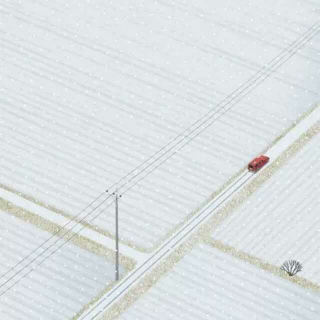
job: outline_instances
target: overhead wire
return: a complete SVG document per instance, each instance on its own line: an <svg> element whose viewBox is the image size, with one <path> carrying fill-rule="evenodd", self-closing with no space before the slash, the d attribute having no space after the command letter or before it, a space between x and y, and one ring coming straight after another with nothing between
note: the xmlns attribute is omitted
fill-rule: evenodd
<svg viewBox="0 0 320 320"><path fill-rule="evenodd" d="M271 72L267 76L250 89L245 95L235 102L214 120L205 127L200 130L194 137L192 137L176 150L167 158L150 171L119 195L121 196L126 193L165 162L197 137L223 115L261 83L279 68L308 42L316 36L320 31L316 29L320 21L310 27L307 31L273 59L271 60L272 62L278 59L283 53L287 54L295 49L296 45L286 53L288 49L301 38L304 38L298 43L298 47L304 40L308 40L299 47L295 52L287 57L274 71L267 70L265 73ZM177 137L146 160L136 168L128 173L127 175L114 184L107 190L94 200L75 217L77 217L104 195L106 191L108 191L134 172L161 151L163 150L175 140L181 137L197 123L213 111L212 109ZM0 289L7 283L24 270L59 241L65 237L70 232L90 215L107 200L112 196L110 195L97 207L90 212L83 218L73 227L65 232L66 233L54 242L51 246L47 248L29 263L24 268L20 270L6 282L0 285ZM136 177L139 175L152 165L156 161L160 159L182 141L183 141L226 106L220 108L217 112L191 132L162 155L138 173L128 181L124 183L121 187L117 187L119 190L124 187ZM56 252L64 245L70 241L74 237L86 227L82 226L80 230L75 233L60 246L33 268L24 277L26 276ZM64 228L63 226L58 232L53 235L3 275L0 278L2 278L24 261L45 244ZM269 67L269 69L273 68L280 60L270 67L271 61L266 65L240 87L242 87L249 82L263 70ZM243 92L264 75L261 75L244 89L229 101L228 104L240 96ZM90 222L94 221L103 212L116 200L113 200L109 205L99 212ZM216 106L216 107L220 105L238 91L239 91L240 86L236 91L231 94ZM6 292L14 286L12 286L0 294L0 297ZM72 222L75 218L74 216L65 226ZM309 35L305 36L312 28L313 30Z"/></svg>

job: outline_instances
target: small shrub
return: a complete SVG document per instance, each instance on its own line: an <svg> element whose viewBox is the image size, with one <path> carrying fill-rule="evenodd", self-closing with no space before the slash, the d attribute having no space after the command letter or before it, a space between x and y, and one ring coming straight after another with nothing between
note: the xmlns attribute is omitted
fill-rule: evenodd
<svg viewBox="0 0 320 320"><path fill-rule="evenodd" d="M289 276L293 276L299 272L303 271L302 270L302 264L295 260L291 260L287 261L282 265L280 269L288 273Z"/></svg>

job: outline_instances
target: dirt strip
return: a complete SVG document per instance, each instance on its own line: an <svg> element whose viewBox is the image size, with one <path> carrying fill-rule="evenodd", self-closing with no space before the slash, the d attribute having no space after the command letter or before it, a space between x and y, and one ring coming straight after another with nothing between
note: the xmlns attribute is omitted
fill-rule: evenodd
<svg viewBox="0 0 320 320"><path fill-rule="evenodd" d="M264 261L263 260L227 245L217 240L209 239L207 236L204 242L207 244L227 254L231 255L236 258L242 260L255 266L263 270L270 272L275 275L283 278L301 286L305 288L314 290L315 291L320 292L320 286L304 278L297 275L293 276L289 276L286 272L282 270L278 267Z"/></svg>
<svg viewBox="0 0 320 320"><path fill-rule="evenodd" d="M51 233L58 237L62 236L65 241L69 239L70 242L79 247L100 256L109 258L108 260L114 261L115 257L114 251L107 248L96 242L92 240L77 234L71 239L70 238L75 234L70 230L67 235L63 236L68 230L63 228L59 225L51 222L8 201L0 197L0 210L4 211L28 223L30 223L43 230ZM132 259L128 257L124 256L120 254L120 262L128 271L132 270L135 266L136 262Z"/></svg>

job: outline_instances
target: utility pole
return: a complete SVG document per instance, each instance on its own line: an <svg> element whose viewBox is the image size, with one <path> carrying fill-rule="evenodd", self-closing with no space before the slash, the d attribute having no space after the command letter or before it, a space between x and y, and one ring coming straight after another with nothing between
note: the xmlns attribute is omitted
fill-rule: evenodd
<svg viewBox="0 0 320 320"><path fill-rule="evenodd" d="M118 191L116 191L115 196L116 196L115 205L115 232L116 250L115 269L115 280L118 281L119 279L119 232L118 213Z"/></svg>

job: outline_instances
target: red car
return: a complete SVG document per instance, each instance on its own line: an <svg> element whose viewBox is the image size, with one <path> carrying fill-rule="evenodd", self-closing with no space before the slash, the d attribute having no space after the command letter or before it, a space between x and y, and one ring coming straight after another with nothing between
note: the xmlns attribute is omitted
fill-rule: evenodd
<svg viewBox="0 0 320 320"><path fill-rule="evenodd" d="M254 172L258 171L260 169L269 162L269 157L262 155L261 156L254 159L248 164L248 170Z"/></svg>

